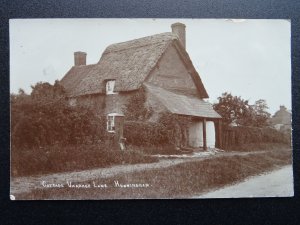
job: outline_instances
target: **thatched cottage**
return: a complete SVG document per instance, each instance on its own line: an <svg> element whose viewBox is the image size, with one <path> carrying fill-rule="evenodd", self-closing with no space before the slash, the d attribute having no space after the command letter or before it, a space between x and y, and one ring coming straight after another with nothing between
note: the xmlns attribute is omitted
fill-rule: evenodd
<svg viewBox="0 0 300 225"><path fill-rule="evenodd" d="M211 104L204 100L209 97L199 75L195 69L186 49L185 25L181 23L176 23L171 26L172 32L163 33L115 44L108 46L97 64L86 65L86 53L82 52L74 52L74 58L75 64L67 73L63 78L61 82L67 92L69 99L71 105L80 104L88 105L93 108L96 114L107 116L107 132L115 133L116 141L122 143L123 133L124 113L130 96L139 91L143 88L146 94L146 98L145 105L150 105L154 112L149 121L158 121L159 115L165 111L178 115L182 115L190 118L192 122L185 127L184 130L188 137L188 141L184 144L194 148L202 147L205 149L208 147L221 147L221 117L213 108Z"/></svg>

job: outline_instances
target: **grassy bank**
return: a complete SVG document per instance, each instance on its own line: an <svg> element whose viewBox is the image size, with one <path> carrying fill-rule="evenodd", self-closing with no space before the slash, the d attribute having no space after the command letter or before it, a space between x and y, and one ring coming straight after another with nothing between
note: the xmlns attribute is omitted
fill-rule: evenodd
<svg viewBox="0 0 300 225"><path fill-rule="evenodd" d="M232 146L225 151L237 151L244 152L259 151L263 151L270 150L275 151L283 149L291 148L292 147L288 144L284 143L272 143L265 142L261 143L253 143L241 144L234 146Z"/></svg>
<svg viewBox="0 0 300 225"><path fill-rule="evenodd" d="M206 191L226 185L235 183L242 180L247 177L259 174L291 163L291 149L278 149L271 151L238 155L226 154L217 157L201 160L197 160L188 162L162 169L156 169L140 172L135 172L104 179L98 179L80 184L90 184L92 188L69 188L66 184L64 188L48 188L34 190L30 193L20 195L16 198L23 199L111 199L120 198L124 199L129 198L183 198L196 196ZM114 185L116 181L120 184L148 184L150 187L119 187ZM107 188L93 188L93 182L97 184L106 184Z"/></svg>
<svg viewBox="0 0 300 225"><path fill-rule="evenodd" d="M84 145L78 146L51 146L42 148L28 149L12 149L12 161L11 168L13 177L55 173L62 172L77 171L95 168L102 168L120 164L152 163L151 162L159 161L152 157L147 156L140 152L130 150L124 151L114 150L108 149L100 145Z"/></svg>

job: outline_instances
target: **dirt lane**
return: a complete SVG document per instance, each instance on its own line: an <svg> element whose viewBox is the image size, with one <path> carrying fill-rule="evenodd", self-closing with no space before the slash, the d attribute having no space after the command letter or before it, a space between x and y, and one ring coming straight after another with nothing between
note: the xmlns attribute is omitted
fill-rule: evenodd
<svg viewBox="0 0 300 225"><path fill-rule="evenodd" d="M252 177L240 183L213 191L199 196L196 198L230 198L253 197L289 197L294 195L293 184L293 173L292 166L290 165L268 173Z"/></svg>

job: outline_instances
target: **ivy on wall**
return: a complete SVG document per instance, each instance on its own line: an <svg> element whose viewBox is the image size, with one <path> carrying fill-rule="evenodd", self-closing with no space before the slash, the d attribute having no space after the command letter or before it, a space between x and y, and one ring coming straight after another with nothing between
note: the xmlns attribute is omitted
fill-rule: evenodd
<svg viewBox="0 0 300 225"><path fill-rule="evenodd" d="M151 117L153 113L153 109L151 107L147 107L145 106L146 98L146 92L144 88L141 88L133 94L126 105L125 114L125 119L128 121L146 121Z"/></svg>

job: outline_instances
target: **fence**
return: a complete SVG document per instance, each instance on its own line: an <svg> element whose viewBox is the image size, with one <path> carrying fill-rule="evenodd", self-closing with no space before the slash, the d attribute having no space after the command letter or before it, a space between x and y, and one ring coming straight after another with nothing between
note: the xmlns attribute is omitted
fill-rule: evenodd
<svg viewBox="0 0 300 225"><path fill-rule="evenodd" d="M233 146L238 146L243 144L254 143L285 143L289 144L291 139L291 134L289 133L285 133L278 131L275 129L268 127L262 128L254 127L238 126L236 127L223 127L222 138L222 147L223 149L227 149Z"/></svg>

